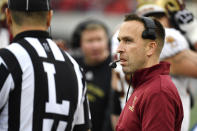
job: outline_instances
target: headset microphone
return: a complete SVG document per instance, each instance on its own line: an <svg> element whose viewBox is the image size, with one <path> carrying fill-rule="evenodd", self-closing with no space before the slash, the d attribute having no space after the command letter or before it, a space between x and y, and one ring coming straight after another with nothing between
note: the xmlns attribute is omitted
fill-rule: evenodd
<svg viewBox="0 0 197 131"><path fill-rule="evenodd" d="M108 65L112 68L116 68L117 66L117 64L115 64L121 60L117 60L112 62Z"/></svg>

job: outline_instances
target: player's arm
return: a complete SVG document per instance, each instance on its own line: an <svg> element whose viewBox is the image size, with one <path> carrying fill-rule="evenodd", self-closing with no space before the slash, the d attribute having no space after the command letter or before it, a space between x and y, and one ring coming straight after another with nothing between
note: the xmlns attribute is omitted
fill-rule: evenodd
<svg viewBox="0 0 197 131"><path fill-rule="evenodd" d="M0 114L1 112L1 111L7 102L9 94L9 92L12 91L10 90L14 88L14 84L13 81L12 76L7 67L2 58L0 56Z"/></svg>
<svg viewBox="0 0 197 131"><path fill-rule="evenodd" d="M171 57L164 59L164 61L166 61L170 63L171 63L170 72L171 74L176 75L180 75L192 77L196 77L197 79L197 53L191 50L187 49L185 50L184 50Z"/></svg>

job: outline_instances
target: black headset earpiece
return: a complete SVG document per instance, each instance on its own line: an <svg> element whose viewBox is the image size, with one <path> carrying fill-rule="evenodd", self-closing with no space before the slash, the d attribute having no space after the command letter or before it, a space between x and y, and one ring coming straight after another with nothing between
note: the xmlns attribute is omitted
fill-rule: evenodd
<svg viewBox="0 0 197 131"><path fill-rule="evenodd" d="M155 33L156 26L154 21L153 20L153 19L146 17L141 17L144 22L145 28L145 29L142 34L142 38L147 39L155 40L156 38L156 31Z"/></svg>

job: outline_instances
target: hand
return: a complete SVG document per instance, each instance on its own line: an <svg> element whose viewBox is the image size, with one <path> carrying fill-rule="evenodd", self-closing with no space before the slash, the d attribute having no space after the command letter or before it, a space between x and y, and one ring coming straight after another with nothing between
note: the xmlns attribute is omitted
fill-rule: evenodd
<svg viewBox="0 0 197 131"><path fill-rule="evenodd" d="M177 26L180 31L184 33L191 43L194 44L197 42L197 20L195 19L193 14L189 11L185 9L184 10L178 11L175 13L174 13L172 17L174 18L171 18L175 20L172 20L176 23L173 23Z"/></svg>

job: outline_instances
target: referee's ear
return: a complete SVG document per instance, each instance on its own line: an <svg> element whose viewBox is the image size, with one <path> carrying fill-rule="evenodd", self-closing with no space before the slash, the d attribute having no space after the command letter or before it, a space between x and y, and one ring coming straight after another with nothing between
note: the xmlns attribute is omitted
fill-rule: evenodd
<svg viewBox="0 0 197 131"><path fill-rule="evenodd" d="M11 16L12 18L11 13L10 11L7 7L5 11L6 11L6 21L8 26L11 26L12 25L12 21Z"/></svg>
<svg viewBox="0 0 197 131"><path fill-rule="evenodd" d="M49 28L50 27L53 14L53 12L54 11L50 10L47 15L47 21L46 25L47 23L47 28Z"/></svg>

